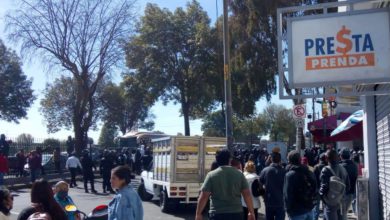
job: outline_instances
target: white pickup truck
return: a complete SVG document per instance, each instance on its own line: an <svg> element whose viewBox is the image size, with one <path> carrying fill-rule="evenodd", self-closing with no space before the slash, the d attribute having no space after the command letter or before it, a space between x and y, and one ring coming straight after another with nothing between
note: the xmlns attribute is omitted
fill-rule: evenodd
<svg viewBox="0 0 390 220"><path fill-rule="evenodd" d="M199 191L205 177L210 170L212 162L215 160L215 152L219 149L226 148L226 138L199 137L171 136L152 140L153 148L153 160L148 169L141 173L141 183L138 188L138 193L143 201L153 200L160 200L160 207L163 212L173 211L179 203L186 204L196 203L199 195Z"/></svg>

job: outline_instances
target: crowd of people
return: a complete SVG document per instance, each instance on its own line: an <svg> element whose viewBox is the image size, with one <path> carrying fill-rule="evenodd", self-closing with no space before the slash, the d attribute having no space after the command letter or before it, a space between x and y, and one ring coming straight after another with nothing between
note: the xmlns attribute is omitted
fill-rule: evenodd
<svg viewBox="0 0 390 220"><path fill-rule="evenodd" d="M17 219L20 220L34 220L38 219L43 220L74 220L81 219L80 214L77 209L67 209L66 207L70 205L77 207L76 204L69 194L70 187L67 182L61 181L52 186L46 180L40 179L33 183L31 190L31 203L20 212ZM130 185L131 179L131 171L128 166L118 166L111 170L111 187L116 190L116 194L110 203L108 203L108 220L143 220L143 208L141 200L137 194ZM11 211L13 207L14 197L7 188L0 188L0 220L9 220Z"/></svg>
<svg viewBox="0 0 390 220"><path fill-rule="evenodd" d="M356 183L362 169L358 153L346 148L336 151L330 144L325 151L318 147L305 149L301 152L293 150L287 155L287 161L283 161L280 149L275 148L269 153L264 149L258 149L254 148L250 150L237 149L232 153L226 149L217 152L216 159L201 188L196 214L196 220L203 219L202 214L209 201L209 220L222 220L258 219L258 211L261 207L261 198L265 206L265 216L267 220L284 220L287 215L290 220L319 220L321 207L323 211L323 219L328 220L346 220L351 207L356 214ZM65 206L75 203L68 193L70 188L77 187L76 177L80 172L83 176L84 188L86 193L97 193L94 184L94 172L97 168L88 150L83 151L80 157L75 156L74 149L68 147L69 155L66 161L65 167L72 175L69 183L61 181L54 185L54 193L48 182L44 180L37 180L39 175L44 173L41 163L42 159L42 151L38 149L31 152L24 157L29 165L33 184L31 191L31 205L21 212L18 219L23 220L33 219L34 216L50 219L78 219L78 212L65 211ZM142 148L137 150L103 151L100 157L99 170L103 180L102 189L104 193L116 193L115 197L108 205L110 219L128 219L129 212L133 214L134 219L142 219L143 213L142 204L137 194L129 184L133 172L138 174L152 162L152 151ZM13 197L7 189L0 189L0 220L7 220L12 208ZM61 153L60 149L54 149L53 156L56 169L61 173ZM2 169L1 164L2 157L6 159L8 150L1 143L3 135L0 139L0 174ZM25 154L22 149L17 155L21 156Z"/></svg>
<svg viewBox="0 0 390 220"><path fill-rule="evenodd" d="M202 186L196 213L196 220L201 220L203 211L209 198L210 202L209 216L210 220L222 220L258 219L258 210L261 205L259 198L263 198L265 206L265 216L267 220L284 220L287 215L290 220L319 220L321 203L323 208L323 219L328 220L346 220L351 206L356 213L356 184L358 176L361 175L361 165L357 159L357 155L348 148L344 148L337 152L330 144L327 151L322 151L318 148L304 150L301 157L301 152L295 150L290 152L287 157L288 163L283 163L279 148L275 148L269 155L265 150L235 150L232 155L227 149L217 152L215 161Z"/></svg>
<svg viewBox="0 0 390 220"><path fill-rule="evenodd" d="M89 192L85 184L90 183L90 188L91 192L97 192L94 188L94 179L93 170L99 169L104 181L103 192L109 191L113 193L109 183L111 169L116 166L123 165L128 165L135 174L140 174L142 170L149 165L152 160L152 155L149 148L142 147L138 149L105 150L102 152L96 152L96 156L92 157L92 153L88 150L84 150L79 157L76 157L74 141L70 135L66 143L66 152L61 152L61 148L57 147L52 151L48 150L53 148L42 149L42 147L38 147L30 152L26 153L24 149L20 149L15 155L13 159L13 165L12 170L16 177L22 177L29 176L32 184L39 178L46 175L45 167L42 160L45 155L52 158L54 165L54 170L49 170L62 174L65 168L72 175L70 187L77 186L76 179L77 175L82 174L86 191ZM4 185L4 177L11 172L9 155L10 147L10 141L7 141L3 133L0 139L0 186Z"/></svg>

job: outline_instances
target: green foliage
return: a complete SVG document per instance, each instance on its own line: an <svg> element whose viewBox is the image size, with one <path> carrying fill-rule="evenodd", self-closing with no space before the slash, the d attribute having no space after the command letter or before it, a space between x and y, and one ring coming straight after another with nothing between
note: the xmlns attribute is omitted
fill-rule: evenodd
<svg viewBox="0 0 390 220"><path fill-rule="evenodd" d="M166 103L170 101L181 104L181 111L184 117L185 127L185 135L190 135L189 119L201 117L211 110L214 98L210 88L209 79L213 57L213 44L216 42L211 37L210 20L206 12L202 9L197 1L188 2L186 9L177 8L173 13L166 9L162 9L152 3L146 6L145 13L138 25L137 34L131 38L126 47L126 57L127 65L130 69L134 69L137 76L142 79L148 79L143 82L158 93L161 99Z"/></svg>
<svg viewBox="0 0 390 220"><path fill-rule="evenodd" d="M60 140L53 138L47 138L49 139L45 139L43 143L43 144L45 147L49 147L56 148L61 146L61 144Z"/></svg>
<svg viewBox="0 0 390 220"><path fill-rule="evenodd" d="M27 79L27 76L23 72L21 68L22 64L19 58L14 51L11 50L6 47L0 39L0 120L11 121L18 123L19 119L25 118L27 114L27 110L31 105L35 99L33 94L33 90L31 89L32 79Z"/></svg>
<svg viewBox="0 0 390 220"><path fill-rule="evenodd" d="M225 116L223 112L219 110L211 113L208 115L203 119L203 123L201 127L204 136L217 137L224 137L225 135Z"/></svg>
<svg viewBox="0 0 390 220"><path fill-rule="evenodd" d="M260 116L266 123L266 127L268 131L267 133L269 134L272 141L283 141L287 142L291 145L295 141L296 135L296 131L295 122L292 114L292 110L285 107L281 105L271 104L265 108L263 112Z"/></svg>
<svg viewBox="0 0 390 220"><path fill-rule="evenodd" d="M45 139L43 142L44 149L48 152L50 152L57 148L60 148L61 147L61 143L60 140L53 138L47 138L49 139Z"/></svg>
<svg viewBox="0 0 390 220"><path fill-rule="evenodd" d="M47 124L47 128L48 132L53 133L57 132L63 128L70 130L73 125L75 117L75 112L78 112L76 94L78 89L76 80L70 77L61 76L60 78L56 79L53 84L47 84L44 92L44 97L41 101L41 105L40 110L44 117ZM88 125L88 127L95 127L97 122L101 116L101 104L99 96L104 86L102 81L92 99L87 101L91 104L85 106L87 112L85 114L80 123L81 126ZM91 122L89 119L90 115L92 118ZM90 112L90 108L92 108Z"/></svg>
<svg viewBox="0 0 390 220"><path fill-rule="evenodd" d="M154 128L153 115L148 112L158 96L148 87L140 81L137 77L130 74L125 75L122 83L118 86L112 83L105 87L101 97L104 109L104 115L103 120L106 122L118 127L120 131L124 134L128 131L136 127L151 130Z"/></svg>
<svg viewBox="0 0 390 220"><path fill-rule="evenodd" d="M32 135L30 134L23 133L21 134L16 138L16 142L19 144L23 144L27 146L29 146L33 144L34 143L34 139Z"/></svg>
<svg viewBox="0 0 390 220"><path fill-rule="evenodd" d="M118 129L113 125L109 123L104 123L104 124L101 131L98 143L101 147L106 148L112 148L116 146L114 140L118 135Z"/></svg>
<svg viewBox="0 0 390 220"><path fill-rule="evenodd" d="M234 137L236 142L245 142L249 143L258 139L258 136L266 135L268 131L265 128L265 122L259 117L255 115L251 117L244 118L240 118L236 115L233 115L233 126L234 132L233 130ZM203 123L201 128L204 136L221 137L225 137L225 117L224 112L219 110L212 113L207 116L203 119Z"/></svg>
<svg viewBox="0 0 390 220"><path fill-rule="evenodd" d="M269 135L272 141L284 141L292 144L295 140L296 129L295 128L295 123L292 114L292 110L280 105L271 104L266 107L262 113L253 115L249 117L240 118L236 115L233 115L233 126L234 130L233 133L236 142L241 142L252 143L260 137L263 136ZM201 128L204 136L214 136L221 137L225 136L225 117L223 111L215 111L203 119L203 124Z"/></svg>

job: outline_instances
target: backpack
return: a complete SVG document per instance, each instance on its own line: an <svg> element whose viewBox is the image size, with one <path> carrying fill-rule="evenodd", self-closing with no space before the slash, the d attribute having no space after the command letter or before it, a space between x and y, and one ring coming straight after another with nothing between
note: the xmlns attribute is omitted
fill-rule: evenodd
<svg viewBox="0 0 390 220"><path fill-rule="evenodd" d="M256 178L252 183L251 185L251 189L253 197L257 197L265 195L265 190L260 182L259 179Z"/></svg>
<svg viewBox="0 0 390 220"><path fill-rule="evenodd" d="M331 167L330 166L326 166L325 168L331 171L333 176L330 177L329 185L329 189L327 193L323 197L324 201L327 205L334 206L339 205L344 197L346 189L346 186L342 179L337 175L335 173Z"/></svg>
<svg viewBox="0 0 390 220"><path fill-rule="evenodd" d="M45 212L37 212L33 213L33 214L29 216L27 220L52 220L51 215Z"/></svg>
<svg viewBox="0 0 390 220"><path fill-rule="evenodd" d="M302 177L302 184L299 191L299 198L297 202L298 202L308 209L312 209L316 206L318 202L317 197L317 192L316 181L314 175L308 170L304 171L303 170Z"/></svg>

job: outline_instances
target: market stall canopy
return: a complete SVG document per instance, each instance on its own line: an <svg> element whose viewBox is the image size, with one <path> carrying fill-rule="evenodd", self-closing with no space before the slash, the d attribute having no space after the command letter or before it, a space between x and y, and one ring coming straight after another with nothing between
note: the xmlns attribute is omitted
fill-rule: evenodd
<svg viewBox="0 0 390 220"><path fill-rule="evenodd" d="M335 129L332 131L330 139L333 141L349 141L362 138L363 136L363 126L362 128L363 121L363 117L364 113L363 110L360 110L355 112L351 115L345 120Z"/></svg>
<svg viewBox="0 0 390 220"><path fill-rule="evenodd" d="M308 123L308 129L311 133L313 136L315 142L331 142L331 140L329 140L330 134L333 130L337 128L337 121L340 120L344 121L346 119L352 114L349 113L339 113L338 115L334 115L324 118ZM324 130L325 127L325 132Z"/></svg>

